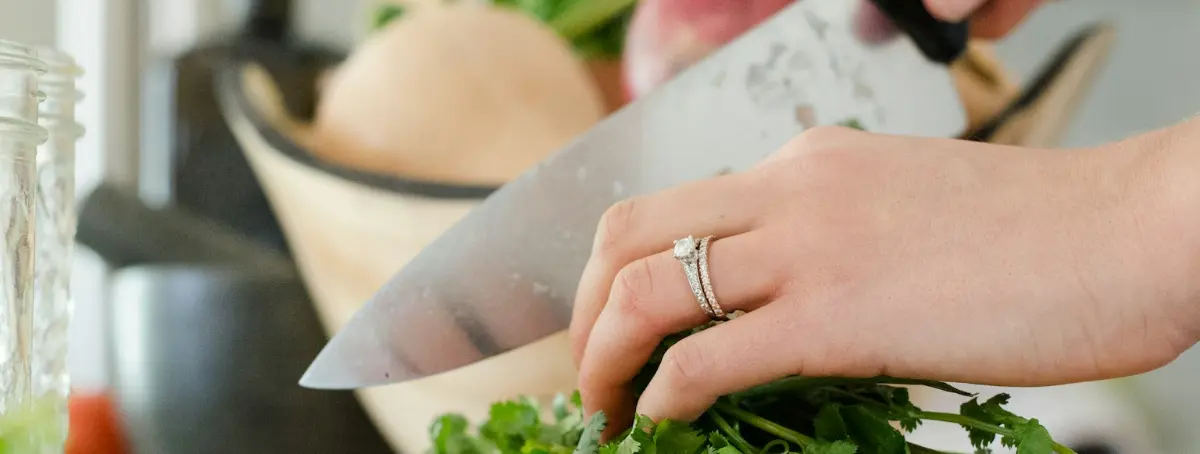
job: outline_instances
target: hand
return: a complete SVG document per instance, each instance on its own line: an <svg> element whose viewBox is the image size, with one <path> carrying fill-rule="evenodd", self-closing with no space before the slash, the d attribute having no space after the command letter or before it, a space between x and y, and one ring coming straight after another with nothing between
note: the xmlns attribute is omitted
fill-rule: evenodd
<svg viewBox="0 0 1200 454"><path fill-rule="evenodd" d="M971 18L971 30L973 35L983 38L993 39L1005 36L1034 9L1045 0L925 0L927 7L934 16L947 21L959 21L967 18Z"/></svg>
<svg viewBox="0 0 1200 454"><path fill-rule="evenodd" d="M996 385L1048 385L1130 375L1162 366L1196 341L1195 315L1194 283L1200 261L1177 243L1156 240L1197 236L1190 227L1171 228L1163 219L1157 184L1147 183L1141 149L1124 143L1095 149L1035 150L953 140L895 137L826 126L804 133L767 161L746 172L696 182L617 204L604 217L581 281L570 332L586 411L604 410L610 418L610 436L628 425L635 407L629 383L664 337L707 322L670 250L674 239L715 235L709 255L712 282L721 307L746 314L673 345L635 410L653 418L694 419L720 396L790 375L864 377L883 375ZM1171 140L1142 138L1143 143L1165 143Z"/></svg>

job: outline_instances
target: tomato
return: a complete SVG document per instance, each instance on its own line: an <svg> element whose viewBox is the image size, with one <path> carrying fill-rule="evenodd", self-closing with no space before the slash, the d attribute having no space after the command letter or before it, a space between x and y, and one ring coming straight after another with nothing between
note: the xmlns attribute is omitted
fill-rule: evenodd
<svg viewBox="0 0 1200 454"><path fill-rule="evenodd" d="M130 450L114 402L105 394L73 394L69 401L70 426L65 454L128 454Z"/></svg>

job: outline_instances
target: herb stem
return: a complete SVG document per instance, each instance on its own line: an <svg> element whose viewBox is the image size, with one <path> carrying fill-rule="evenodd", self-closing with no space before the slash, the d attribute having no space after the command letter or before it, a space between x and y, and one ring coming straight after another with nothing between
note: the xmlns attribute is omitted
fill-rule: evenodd
<svg viewBox="0 0 1200 454"><path fill-rule="evenodd" d="M945 383L928 380L909 379L881 376L866 378L817 377L792 376L738 393L742 397L747 397L776 394L788 392L800 392L823 387L834 387L848 384L861 385L909 385L926 387L966 397L974 397L974 394L957 388Z"/></svg>
<svg viewBox="0 0 1200 454"><path fill-rule="evenodd" d="M708 412L708 414L714 421L730 442L736 445L738 449L748 454L758 454L758 450L751 446L748 441L744 440L738 432L717 412Z"/></svg>
<svg viewBox="0 0 1200 454"><path fill-rule="evenodd" d="M566 40L571 41L604 25L627 8L632 6L638 0L584 0L575 2L568 8L548 23L556 32Z"/></svg>
<svg viewBox="0 0 1200 454"><path fill-rule="evenodd" d="M713 407L719 410L726 413L743 422L751 425L780 438L797 444L803 449L814 443L814 439L750 412L744 410L727 402L719 402Z"/></svg>
<svg viewBox="0 0 1200 454"><path fill-rule="evenodd" d="M970 417L951 413L921 411L915 415L918 419L946 422L989 432L1003 436L1012 436L1013 432L1011 430L998 426L982 422ZM1073 450L1059 443L1055 442L1053 448L1055 453L1062 454L1076 454Z"/></svg>
<svg viewBox="0 0 1200 454"><path fill-rule="evenodd" d="M951 453L937 450L913 443L908 443L909 451L912 454L955 454Z"/></svg>

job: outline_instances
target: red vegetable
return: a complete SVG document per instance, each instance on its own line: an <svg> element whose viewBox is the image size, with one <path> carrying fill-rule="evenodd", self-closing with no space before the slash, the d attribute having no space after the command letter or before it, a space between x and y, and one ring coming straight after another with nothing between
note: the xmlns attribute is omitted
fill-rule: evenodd
<svg viewBox="0 0 1200 454"><path fill-rule="evenodd" d="M629 28L625 47L624 81L630 98L641 96L671 78L677 73L763 21L793 1L791 0L641 0Z"/></svg>
<svg viewBox="0 0 1200 454"><path fill-rule="evenodd" d="M65 454L125 454L131 452L114 403L107 395L75 393L69 399L70 428L65 450Z"/></svg>

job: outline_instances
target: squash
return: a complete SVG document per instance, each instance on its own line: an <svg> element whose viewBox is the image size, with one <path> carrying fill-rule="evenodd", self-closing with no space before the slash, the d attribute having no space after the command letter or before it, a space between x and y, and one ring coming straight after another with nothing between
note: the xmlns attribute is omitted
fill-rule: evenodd
<svg viewBox="0 0 1200 454"><path fill-rule="evenodd" d="M500 185L506 183L597 123L606 114L603 99L586 66L573 55L571 47L545 25L517 11L466 2L414 8L364 40L330 78L319 102L310 137L310 149L321 159L351 168L385 174L447 183Z"/></svg>

